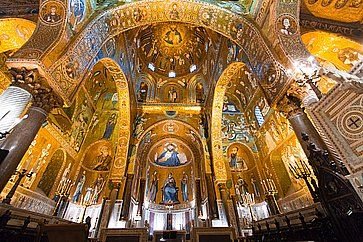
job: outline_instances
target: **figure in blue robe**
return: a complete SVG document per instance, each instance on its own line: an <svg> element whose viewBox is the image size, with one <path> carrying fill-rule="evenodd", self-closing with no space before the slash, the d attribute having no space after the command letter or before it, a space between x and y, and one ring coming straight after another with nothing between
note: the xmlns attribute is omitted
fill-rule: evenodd
<svg viewBox="0 0 363 242"><path fill-rule="evenodd" d="M166 166L170 167L179 166L181 163L178 156L179 154L176 150L175 152L175 147L173 144L169 144L167 147L167 149L158 156L155 162L157 164L162 166Z"/></svg>
<svg viewBox="0 0 363 242"><path fill-rule="evenodd" d="M157 171L155 171L153 175L150 187L149 194L149 201L151 202L155 202L156 200L156 198L158 190L158 184Z"/></svg>
<svg viewBox="0 0 363 242"><path fill-rule="evenodd" d="M82 190L86 180L85 171L83 171L82 175L78 183L72 199L73 203L74 203L78 202L81 196Z"/></svg>
<svg viewBox="0 0 363 242"><path fill-rule="evenodd" d="M176 187L176 183L174 178L173 177L172 173L169 173L168 177L165 182L163 190L163 203L166 204L173 204L180 203L178 199L178 188Z"/></svg>
<svg viewBox="0 0 363 242"><path fill-rule="evenodd" d="M183 178L181 180L181 185L182 197L184 202L188 202L189 201L188 198L188 177L184 171L183 174Z"/></svg>
<svg viewBox="0 0 363 242"><path fill-rule="evenodd" d="M115 127L117 121L117 117L116 113L112 113L107 122L105 130L102 138L105 139L110 139L111 136Z"/></svg>
<svg viewBox="0 0 363 242"><path fill-rule="evenodd" d="M238 157L237 155L238 149L239 148L235 147L231 149L233 150L232 151L230 155L230 160L229 164L231 168L236 168L237 166Z"/></svg>

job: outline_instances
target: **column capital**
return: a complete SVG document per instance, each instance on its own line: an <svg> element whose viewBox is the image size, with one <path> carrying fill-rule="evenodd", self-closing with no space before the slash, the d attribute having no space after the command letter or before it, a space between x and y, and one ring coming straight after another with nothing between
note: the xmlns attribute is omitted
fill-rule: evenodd
<svg viewBox="0 0 363 242"><path fill-rule="evenodd" d="M288 118L300 113L304 111L304 107L307 107L316 102L319 101L319 100L309 83L305 83L293 82L290 86L288 90L287 89L286 94L278 103L278 109L285 114Z"/></svg>
<svg viewBox="0 0 363 242"><path fill-rule="evenodd" d="M280 112L284 113L284 114L288 119L296 115L298 115L304 113L304 108L302 107L302 103L300 99L298 97L291 95L287 94L278 102L277 107Z"/></svg>
<svg viewBox="0 0 363 242"><path fill-rule="evenodd" d="M16 86L21 88L29 92L33 96L32 102L32 106L40 108L49 113L53 108L61 107L63 105L63 101L53 90L48 84L45 77L41 76L37 69L31 69L29 70L24 67L19 68L11 68L9 71L12 76L12 86Z"/></svg>
<svg viewBox="0 0 363 242"><path fill-rule="evenodd" d="M320 100L319 99L312 86L310 85L314 85L307 82L300 82L296 81L291 84L289 89L287 90L287 94L290 95L294 96L300 99L305 107L307 107L314 103L318 102Z"/></svg>
<svg viewBox="0 0 363 242"><path fill-rule="evenodd" d="M358 94L363 94L363 80L351 80L347 82L344 82L342 85L342 89L344 90L348 90L354 92Z"/></svg>

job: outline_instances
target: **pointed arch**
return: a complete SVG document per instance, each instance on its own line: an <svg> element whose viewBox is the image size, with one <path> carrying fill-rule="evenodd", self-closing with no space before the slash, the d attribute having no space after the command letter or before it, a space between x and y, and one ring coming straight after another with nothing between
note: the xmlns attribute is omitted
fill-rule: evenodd
<svg viewBox="0 0 363 242"><path fill-rule="evenodd" d="M238 74L241 68L242 68L246 65L241 62L233 62L224 70L216 85L214 92L212 108L211 113L211 147L213 163L216 180L218 182L223 182L227 180L227 177L225 164L222 147L222 138L221 134L222 126L221 122L222 118L222 109L227 86L234 76Z"/></svg>
<svg viewBox="0 0 363 242"><path fill-rule="evenodd" d="M150 74L141 74L138 78L136 83L135 84L135 88L134 88L136 92L140 89L140 86L142 82L146 83L146 84L148 87L146 102L151 102L155 100L156 81L155 80ZM138 95L138 93L134 93L137 95Z"/></svg>
<svg viewBox="0 0 363 242"><path fill-rule="evenodd" d="M66 41L56 42L52 40L42 45L38 44L43 35L40 31L36 32L28 42L6 62L9 67L16 66L27 61L27 66L37 67L46 77L50 85L67 103L73 98L74 91L77 87L104 44L113 37L132 29L154 23L171 22L179 22L208 28L230 39L240 46L245 52L250 61L251 68L258 74L267 90L271 101L281 89L287 78L280 58L274 52L269 43L263 36L260 29L248 18L243 15L234 14L231 11L203 1L190 0L168 1L155 0L149 1L145 0L126 4L112 6L88 21L79 34L67 37L63 27L67 18L62 19L57 26L57 33L53 36L62 35L56 39L68 40L69 45L65 45ZM66 10L63 4L59 3L59 9ZM45 3L39 11L45 11ZM42 26L44 21L39 21L38 26ZM108 52L107 57L111 57Z"/></svg>
<svg viewBox="0 0 363 242"><path fill-rule="evenodd" d="M122 177L124 176L127 162L129 145L130 141L132 127L131 126L132 115L131 114L131 107L133 103L131 99L130 90L129 84L125 75L118 64L110 58L105 58L100 60L100 61L109 72L114 81L116 85L118 95L119 109L119 115L117 123L118 136L115 156L113 164L110 171L110 175L109 179L115 181L121 181Z"/></svg>
<svg viewBox="0 0 363 242"><path fill-rule="evenodd" d="M202 83L203 87L203 92L206 93L207 93L206 88L207 90L207 85L203 75L199 74L198 74L194 76L193 77L190 81L187 86L187 92L188 90L187 97L187 102L190 103L196 103L197 101L196 92L196 88L198 83Z"/></svg>
<svg viewBox="0 0 363 242"><path fill-rule="evenodd" d="M57 180L57 179L62 170L65 165L67 157L67 154L64 149L60 148L55 151L52 155L43 173L42 174L41 178L36 186L43 191L46 196L49 197L52 193L54 190L56 182L53 182Z"/></svg>
<svg viewBox="0 0 363 242"><path fill-rule="evenodd" d="M185 122L185 121L173 119L167 119L158 121L147 127L138 138L139 142L136 143L134 157L135 160L140 159L142 160L146 153L145 153L150 147L150 145L154 143L156 139L171 137L179 137L183 139L186 143L191 144L192 149L196 155L198 151L201 158L198 162L200 162L200 168L203 172L209 168L209 164L207 164L207 160L209 160L205 147L206 146L205 139L202 138L198 129L197 129L190 124ZM155 130L163 128L170 123L172 123L178 126L178 131L169 133L155 133ZM181 136L180 129L185 131L189 130L191 132L186 132ZM145 142L146 138L149 140ZM144 174L146 170L143 170Z"/></svg>

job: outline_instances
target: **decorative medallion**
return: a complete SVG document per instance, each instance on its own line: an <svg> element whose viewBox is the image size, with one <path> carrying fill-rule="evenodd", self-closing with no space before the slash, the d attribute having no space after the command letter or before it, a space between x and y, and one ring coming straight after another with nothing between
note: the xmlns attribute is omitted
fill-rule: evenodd
<svg viewBox="0 0 363 242"><path fill-rule="evenodd" d="M60 2L56 1L48 1L42 5L40 11L40 20L46 24L47 25L55 25L60 24L65 15L65 11L64 7Z"/></svg>
<svg viewBox="0 0 363 242"><path fill-rule="evenodd" d="M287 36L291 36L296 34L297 32L298 27L297 23L295 19L292 15L288 15L286 14L281 16L277 19L276 26L276 30L280 35Z"/></svg>
<svg viewBox="0 0 363 242"><path fill-rule="evenodd" d="M174 122L170 121L171 122L166 122L168 123L164 124L163 128L163 131L167 133L176 133L179 129L178 125Z"/></svg>

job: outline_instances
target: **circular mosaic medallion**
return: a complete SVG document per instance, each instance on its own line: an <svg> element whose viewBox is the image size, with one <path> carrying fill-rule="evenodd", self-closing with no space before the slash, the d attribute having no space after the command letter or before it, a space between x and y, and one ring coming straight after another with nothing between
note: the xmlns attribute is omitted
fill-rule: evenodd
<svg viewBox="0 0 363 242"><path fill-rule="evenodd" d="M60 23L61 23L62 19L64 18L65 14L64 6L60 3L56 1L49 1L47 2L41 6L40 15L42 22L43 22L48 25L56 25Z"/></svg>

